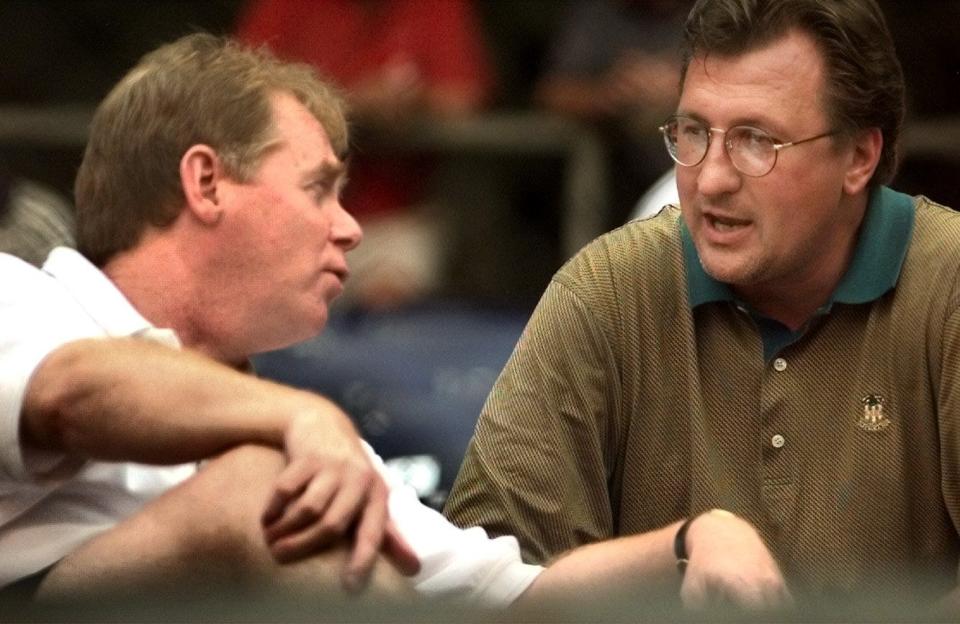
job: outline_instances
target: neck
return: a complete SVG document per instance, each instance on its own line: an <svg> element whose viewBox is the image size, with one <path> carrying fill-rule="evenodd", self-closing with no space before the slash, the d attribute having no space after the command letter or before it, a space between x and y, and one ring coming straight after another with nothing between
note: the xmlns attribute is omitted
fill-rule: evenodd
<svg viewBox="0 0 960 624"><path fill-rule="evenodd" d="M805 297L801 293L801 288L791 292L768 292L761 297L738 293L741 298L752 306L759 314L779 322L793 331L799 330L811 319L817 310L829 300L832 289L825 292L818 288L815 292L809 292Z"/></svg>
<svg viewBox="0 0 960 624"><path fill-rule="evenodd" d="M859 237L860 227L866 213L868 197L864 195L851 198L838 206L838 214L849 216L838 221L830 233L823 233L830 244L824 246L825 251L801 266L796 267L791 275L777 277L761 283L732 287L737 296L748 303L761 314L779 322L794 331L800 329L811 319L818 309L828 302L851 264Z"/></svg>
<svg viewBox="0 0 960 624"><path fill-rule="evenodd" d="M174 330L184 346L201 352L219 361L232 365L238 365L246 361L246 355L229 353L216 338L209 319L217 317L208 310L204 310L204 287L200 279L202 272L190 262L197 254L197 248L181 248L177 238L164 233L148 230L134 248L116 255L103 267L103 271L145 319L155 326Z"/></svg>

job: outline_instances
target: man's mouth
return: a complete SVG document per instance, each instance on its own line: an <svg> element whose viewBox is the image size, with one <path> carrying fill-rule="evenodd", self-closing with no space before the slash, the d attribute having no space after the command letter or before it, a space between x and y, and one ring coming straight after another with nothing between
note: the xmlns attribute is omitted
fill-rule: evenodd
<svg viewBox="0 0 960 624"><path fill-rule="evenodd" d="M341 283L345 283L349 276L349 270L346 268L333 268L329 271L337 276L337 277Z"/></svg>
<svg viewBox="0 0 960 624"><path fill-rule="evenodd" d="M730 232L746 226L750 224L749 221L730 218L707 214L705 217L708 223L711 227L719 232Z"/></svg>

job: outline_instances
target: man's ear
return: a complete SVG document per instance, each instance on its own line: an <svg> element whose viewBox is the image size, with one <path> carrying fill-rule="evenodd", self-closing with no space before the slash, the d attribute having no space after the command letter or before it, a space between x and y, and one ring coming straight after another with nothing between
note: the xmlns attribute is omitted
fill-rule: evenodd
<svg viewBox="0 0 960 624"><path fill-rule="evenodd" d="M223 212L220 184L224 174L222 164L215 150L208 145L198 144L192 146L184 153L180 163L180 177L188 209L198 220L207 225L214 225L222 218Z"/></svg>
<svg viewBox="0 0 960 624"><path fill-rule="evenodd" d="M854 141L852 157L844 179L844 191L849 195L857 194L867 186L878 164L883 149L883 135L879 128L871 128L861 132Z"/></svg>

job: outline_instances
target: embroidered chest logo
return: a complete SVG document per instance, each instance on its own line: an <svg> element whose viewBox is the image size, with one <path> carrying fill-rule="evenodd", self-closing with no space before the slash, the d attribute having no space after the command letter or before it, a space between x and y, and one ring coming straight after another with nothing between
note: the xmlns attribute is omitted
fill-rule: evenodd
<svg viewBox="0 0 960 624"><path fill-rule="evenodd" d="M857 426L864 430L874 432L881 431L887 428L891 422L884 412L884 398L878 394L871 394L861 398L861 403L863 407L863 411L857 422Z"/></svg>

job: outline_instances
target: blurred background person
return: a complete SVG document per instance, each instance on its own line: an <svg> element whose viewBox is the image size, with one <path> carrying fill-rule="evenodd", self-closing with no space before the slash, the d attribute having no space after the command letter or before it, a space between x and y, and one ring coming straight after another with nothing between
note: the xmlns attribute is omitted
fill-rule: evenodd
<svg viewBox="0 0 960 624"><path fill-rule="evenodd" d="M458 119L479 112L488 100L494 80L480 26L469 0L323 0L252 0L241 9L237 24L237 36L250 44L266 44L283 58L311 63L345 89L357 133L350 165L351 184L345 189L344 205L363 225L367 244L351 256L354 268L350 299L361 306L381 309L413 302L437 291L443 277L444 206L430 206L438 200L429 187L433 165L426 156L379 154L367 148L367 140L396 133L425 118Z"/></svg>
<svg viewBox="0 0 960 624"><path fill-rule="evenodd" d="M40 266L51 249L58 246L75 247L75 220L73 208L66 199L53 190L32 180L18 176L9 171L0 162L0 252L12 254L36 266Z"/></svg>
<svg viewBox="0 0 960 624"><path fill-rule="evenodd" d="M544 72L536 87L535 100L544 109L583 120L597 126L605 139L609 149L611 206L607 228L619 225L646 189L673 165L663 153L662 139L657 131L660 122L673 112L677 96L679 60L677 54L681 25L691 3L683 0L581 0L571 4L552 44Z"/></svg>

